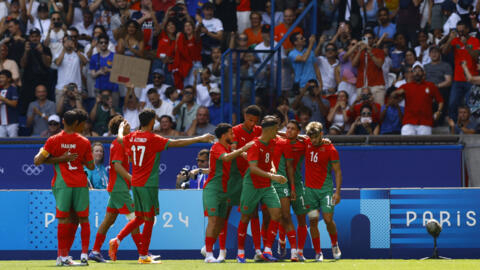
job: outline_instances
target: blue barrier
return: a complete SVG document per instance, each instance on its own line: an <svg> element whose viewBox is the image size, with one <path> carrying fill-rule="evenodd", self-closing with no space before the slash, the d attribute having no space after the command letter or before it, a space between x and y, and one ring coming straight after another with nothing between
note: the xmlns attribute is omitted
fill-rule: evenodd
<svg viewBox="0 0 480 270"><path fill-rule="evenodd" d="M436 145L434 146L336 146L339 152L344 180L343 188L393 188L416 187L462 187L462 145ZM52 166L44 165L37 167L33 165L33 157L42 145L38 144L28 145L15 144L11 145L0 145L0 189L50 189L50 181L53 175ZM175 188L176 175L183 168L196 168L196 155L202 148L209 148L211 144L197 144L184 148L172 148L162 153L159 174L159 186L162 190ZM109 152L109 145L105 145L105 160L108 160Z"/></svg>
<svg viewBox="0 0 480 270"><path fill-rule="evenodd" d="M480 253L478 214L480 210L480 189L383 189L375 190L342 190L342 201L335 209L335 219L338 230L339 242L344 258L418 258L431 255L433 240L426 232L424 225L428 219L435 218L442 224L443 230L438 240L440 254L455 258L478 258ZM0 205L11 205L16 207L4 207L4 217L0 221L0 259L54 259L56 255L56 233L57 223L54 217L55 209L54 198L50 191L0 191ZM154 226L151 250L161 253L163 258L187 259L200 258L199 250L203 243L206 224L202 209L201 190L178 190L170 191L160 190L159 197L161 210ZM90 201L91 247L94 240L97 229L103 219L108 197L106 191L90 191ZM236 229L240 215L234 208L229 223L227 242L228 254L231 259L236 253ZM127 236L120 246L120 259L134 259L137 255L132 240ZM327 258L331 258L331 246L325 224L320 221L321 244ZM120 215L117 222L107 234L107 240L115 236L125 224L127 219ZM80 233L78 232L73 247L75 256L81 248ZM249 235L246 243L248 259L252 257L253 245ZM312 258L314 254L309 237L305 249L306 256ZM102 250L109 249L106 242Z"/></svg>

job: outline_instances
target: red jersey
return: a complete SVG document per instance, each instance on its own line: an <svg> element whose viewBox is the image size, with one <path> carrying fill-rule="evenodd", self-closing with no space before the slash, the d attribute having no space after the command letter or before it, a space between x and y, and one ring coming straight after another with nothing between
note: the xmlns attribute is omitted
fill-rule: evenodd
<svg viewBox="0 0 480 270"><path fill-rule="evenodd" d="M372 121L375 123L380 123L381 105L377 103L374 102L372 108ZM365 102L361 102L363 103L357 104L353 107L353 112L349 110L348 113L351 119L356 119L361 113L361 109ZM374 110L373 106L377 107L376 108L376 110Z"/></svg>
<svg viewBox="0 0 480 270"><path fill-rule="evenodd" d="M432 109L433 103L434 98L438 103L443 102L443 98L440 93L437 87L433 83L425 81L419 84L415 82L411 82L403 85L400 88L405 90L405 110L403 119L402 123L403 125L407 124L433 126L433 113Z"/></svg>
<svg viewBox="0 0 480 270"><path fill-rule="evenodd" d="M302 166L305 156L305 152L306 146L305 142L297 140L294 144L291 140L289 142L291 146L291 150L293 162L293 167L295 174L295 183L303 182L302 181L302 177L303 179L302 172Z"/></svg>
<svg viewBox="0 0 480 270"><path fill-rule="evenodd" d="M159 175L158 171L160 163L160 152L167 149L169 140L168 139L155 134L151 132L135 131L124 137L124 143L125 149L132 162L132 186L141 187L158 187Z"/></svg>
<svg viewBox="0 0 480 270"><path fill-rule="evenodd" d="M277 41L277 42L281 40L288 30L288 29L283 22L274 28L274 40ZM283 44L284 49L289 50L293 48L293 46L289 38L291 36L288 36L285 40ZM302 33L303 35L303 30L299 27L298 26L294 28L290 35L294 33Z"/></svg>
<svg viewBox="0 0 480 270"><path fill-rule="evenodd" d="M171 40L165 32L166 31L162 31L162 32L158 38L157 57L160 57L160 54L164 54L169 57L173 59L175 56L175 40ZM167 65L170 72L173 68L173 64L171 63Z"/></svg>
<svg viewBox="0 0 480 270"><path fill-rule="evenodd" d="M218 142L211 147L210 152L209 162L210 166L210 172L206 181L203 188L206 188L208 184L210 188L216 189L220 191L227 192L227 185L230 174L231 161L228 162L220 160L220 156L221 157L226 154L231 152L230 147L226 147Z"/></svg>
<svg viewBox="0 0 480 270"><path fill-rule="evenodd" d="M57 157L61 156L66 152L77 153L78 157L73 161L54 164L54 175L51 184L53 187L57 181L63 180L67 187L87 187L88 183L87 177L84 171L84 164L93 162L93 158L91 149L91 145L88 139L77 133L67 133L62 130L61 132L47 139L43 149L48 152L50 156Z"/></svg>
<svg viewBox="0 0 480 270"><path fill-rule="evenodd" d="M465 45L458 37L451 40L451 45L454 51L454 81L460 81L465 82L466 80L461 63L465 61L470 72L474 76L478 75L477 66L477 60L472 58L468 52L467 47L471 48L474 51L480 50L480 40L474 37L469 37Z"/></svg>
<svg viewBox="0 0 480 270"><path fill-rule="evenodd" d="M373 61L370 55L367 54L366 50L360 53L360 58L358 68L358 74L356 86L357 88L361 88L365 86L374 86L385 85L382 68L377 66ZM373 48L372 53L376 58L384 60L385 58L385 54L383 50L377 48ZM367 82L364 81L366 77ZM367 60L364 58L367 57Z"/></svg>
<svg viewBox="0 0 480 270"><path fill-rule="evenodd" d="M305 183L307 187L317 189L324 189L328 190L333 189L333 182L331 172L331 163L339 162L339 157L338 153L333 144L326 145L324 144L318 146L314 146L309 139L304 140L306 144L305 159Z"/></svg>
<svg viewBox="0 0 480 270"><path fill-rule="evenodd" d="M179 36L175 42L177 47L175 51L174 64L174 69L176 72L174 73L175 85L178 89L184 89L183 82L190 72L193 66L193 61L201 61L201 55L202 45L201 40L194 37L192 39L188 40L182 32Z"/></svg>
<svg viewBox="0 0 480 270"><path fill-rule="evenodd" d="M267 144L258 138L254 138L254 143L247 153L247 158L249 163L253 162L257 163L258 168L266 172L270 172L272 165L271 165L273 157L276 141L272 140ZM253 184L256 189L265 188L271 186L271 179L269 178L259 176L250 172L250 169L248 169L245 176L251 178Z"/></svg>
<svg viewBox="0 0 480 270"><path fill-rule="evenodd" d="M242 147L255 138L260 136L263 129L259 126L254 126L253 130L251 131L247 131L243 126L243 124L235 125L232 129L234 140L235 145L236 143L236 149L238 149ZM243 178L247 169L249 167L248 163L244 158L240 156L240 157L236 158L236 165L238 169L238 170L241 174Z"/></svg>
<svg viewBox="0 0 480 270"><path fill-rule="evenodd" d="M250 11L251 9L250 4L250 0L240 0L238 6L237 4L237 8L236 8L238 12L246 11Z"/></svg>
<svg viewBox="0 0 480 270"><path fill-rule="evenodd" d="M130 189L130 183L128 180L124 179L116 172L115 168L114 163L120 163L124 169L128 172L129 170L128 156L123 147L116 138L112 143L110 147L110 157L109 162L110 166L109 175L109 182L107 188L107 192L125 191Z"/></svg>
<svg viewBox="0 0 480 270"><path fill-rule="evenodd" d="M275 166L277 173L288 178L287 173L286 166L286 162L287 160L291 160L293 159L292 154L292 145L291 145L289 140L282 138L277 137L275 140L275 147L273 157L274 166Z"/></svg>

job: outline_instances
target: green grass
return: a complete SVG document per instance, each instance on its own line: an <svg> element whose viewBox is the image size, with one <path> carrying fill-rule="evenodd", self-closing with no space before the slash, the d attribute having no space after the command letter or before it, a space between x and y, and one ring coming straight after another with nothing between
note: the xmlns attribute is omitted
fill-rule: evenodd
<svg viewBox="0 0 480 270"><path fill-rule="evenodd" d="M359 269L372 270L379 269L383 270L388 269L406 269L411 270L415 269L422 270L430 269L437 270L446 269L450 270L463 269L469 270L480 269L480 260L430 260L426 261L412 260L342 260L338 261L326 260L322 263L316 263L312 262L300 263L281 262L275 263L249 263L241 265L232 260L222 264L206 264L201 260L166 260L162 264L150 265L139 265L134 261L118 261L114 263L100 264L92 262L89 267L83 269L113 269L117 270L132 269L155 269L196 270L209 269L207 270L218 269L241 269L264 270L273 269L277 270L290 269L327 269L342 270ZM47 261L0 261L0 269L4 270L17 269L56 269L55 260Z"/></svg>

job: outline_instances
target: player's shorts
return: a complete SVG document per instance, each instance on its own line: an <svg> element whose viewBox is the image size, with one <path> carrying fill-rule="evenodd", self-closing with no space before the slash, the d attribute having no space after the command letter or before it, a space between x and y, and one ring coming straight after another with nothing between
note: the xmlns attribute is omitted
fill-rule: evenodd
<svg viewBox="0 0 480 270"><path fill-rule="evenodd" d="M159 214L158 187L138 187L132 186L132 190L134 201L135 216L153 217Z"/></svg>
<svg viewBox="0 0 480 270"><path fill-rule="evenodd" d="M259 189L255 188L250 178L245 178L243 183L243 187L240 201L240 205L241 213L246 214L250 214L258 209L258 203L261 202L269 208L280 208L281 206L279 198L273 186L268 187Z"/></svg>
<svg viewBox="0 0 480 270"><path fill-rule="evenodd" d="M65 218L69 217L71 210L75 211L79 217L88 217L89 213L89 191L87 187L63 187L59 188L53 187L52 191L56 201L56 218Z"/></svg>
<svg viewBox="0 0 480 270"><path fill-rule="evenodd" d="M334 206L332 202L333 190L329 190L317 189L306 187L305 190L305 195L307 207L309 211L317 209L321 209L322 213L333 213L334 211Z"/></svg>
<svg viewBox="0 0 480 270"><path fill-rule="evenodd" d="M281 184L277 182L272 182L272 186L274 187L279 198L279 199L283 198L290 197L291 193L290 194L289 184L288 182L283 184Z"/></svg>
<svg viewBox="0 0 480 270"><path fill-rule="evenodd" d="M126 214L124 215L129 214L134 212L135 210L134 204L129 191L123 191L119 192L109 192L110 197L107 206L107 212L113 213Z"/></svg>
<svg viewBox="0 0 480 270"><path fill-rule="evenodd" d="M298 183L296 183L295 188L296 195L296 199L295 201L291 201L292 208L294 212L296 215L300 215L307 214L309 211L308 207L307 209L305 194L305 189L302 182Z"/></svg>
<svg viewBox="0 0 480 270"><path fill-rule="evenodd" d="M240 173L236 170L232 170L230 177L227 184L227 191L226 195L227 199L227 202L229 206L239 205L240 203L240 199L242 191L243 182L243 178Z"/></svg>
<svg viewBox="0 0 480 270"><path fill-rule="evenodd" d="M203 191L202 197L203 199L203 205L205 213L207 213L207 216L216 216L226 218L228 205L226 195L224 192L209 188L208 189L208 185Z"/></svg>

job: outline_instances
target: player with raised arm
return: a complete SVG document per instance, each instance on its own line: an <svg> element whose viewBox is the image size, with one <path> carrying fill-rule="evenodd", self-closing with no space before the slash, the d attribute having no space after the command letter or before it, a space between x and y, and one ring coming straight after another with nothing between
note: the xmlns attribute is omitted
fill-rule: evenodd
<svg viewBox="0 0 480 270"><path fill-rule="evenodd" d="M206 248L206 257L205 262L210 263L221 262L213 257L213 246L218 235L224 226L227 213L228 204L227 201L228 183L230 175L231 164L233 160L252 146L253 142L248 143L237 150L231 150L231 145L233 141L233 136L232 127L230 124L222 123L215 128L215 134L219 141L214 144L210 150L210 162L209 175L203 190L203 202L204 210L208 215L208 224L206 230L205 246Z"/></svg>
<svg viewBox="0 0 480 270"><path fill-rule="evenodd" d="M146 109L139 114L140 130L130 133L124 137L123 132L126 123L123 121L118 130L117 140L124 145L124 148L132 162L132 191L134 199L135 209L135 219L131 220L120 232L117 236L109 241L109 256L115 261L118 248L121 241L136 228L144 223L141 242L141 246L138 251L140 256L138 262L142 264L159 263L159 261L154 261L148 254L154 221L154 217L159 214L158 187L159 183L158 172L160 161L160 153L170 147L181 147L202 142L211 142L214 138L212 134L207 134L197 137L185 139L168 139L155 134L152 132L156 116L155 111L151 109Z"/></svg>
<svg viewBox="0 0 480 270"><path fill-rule="evenodd" d="M278 227L278 223L281 217L280 201L276 192L272 185L272 180L282 184L288 182L284 176L270 172L272 168L272 161L275 145L275 139L278 129L278 119L274 116L266 116L261 123L262 130L261 137L253 139L254 145L247 151L247 159L249 163L249 167L246 172L243 181L243 186L240 200L241 218L237 232L238 236L238 249L237 260L240 264L246 262L244 247L247 228L250 219L257 208L260 202L266 205L270 214L271 220L269 225L268 236L265 242L265 249L262 258L267 261L276 261L271 252L271 247Z"/></svg>
<svg viewBox="0 0 480 270"><path fill-rule="evenodd" d="M129 169L128 157L122 145L115 138L110 147L110 158L109 162L110 166L109 177L109 182L107 188L110 196L107 206L105 217L98 230L93 248L89 255L89 259L95 261L104 263L106 261L100 252L106 237L106 234L111 226L116 220L118 214L125 214L128 220L132 220L135 216L134 211L134 204L130 194L131 176ZM111 134L116 135L118 134L119 126L124 120L123 116L117 115L111 119L108 126ZM131 233L132 238L138 249L140 249L141 241L141 236L137 227ZM127 124L124 129L124 136L131 132Z"/></svg>
<svg viewBox="0 0 480 270"><path fill-rule="evenodd" d="M88 218L89 214L89 198L88 181L82 166L85 166L92 171L94 167L90 141L78 133L83 131L85 123L88 117L85 111L77 109L65 112L63 119L64 130L57 134L47 139L44 146L34 158L34 165L47 164L54 164L54 176L52 180L52 190L56 203L56 217L58 220L58 229L57 234L59 258L57 258L57 265L62 266L88 265L88 253L90 234L90 226ZM70 212L75 212L81 226L81 237L82 243L81 264L74 262L68 254L71 246L73 242L78 224L76 221L77 217L68 218L73 214Z"/></svg>
<svg viewBox="0 0 480 270"><path fill-rule="evenodd" d="M321 251L318 226L319 218L319 209L321 209L324 221L331 240L333 257L337 260L341 258L341 252L338 245L336 224L333 220L334 206L340 203L340 193L342 182L342 176L338 153L333 144L324 144L323 138L323 127L321 123L317 122L310 122L306 128L306 133L308 137L305 141L306 145L305 156L305 182L306 188L305 193L307 208L311 209L308 214L310 221L310 232L314 248L316 253L315 258L316 261L323 261L323 254ZM333 190L332 168L335 173L336 190L334 194Z"/></svg>

